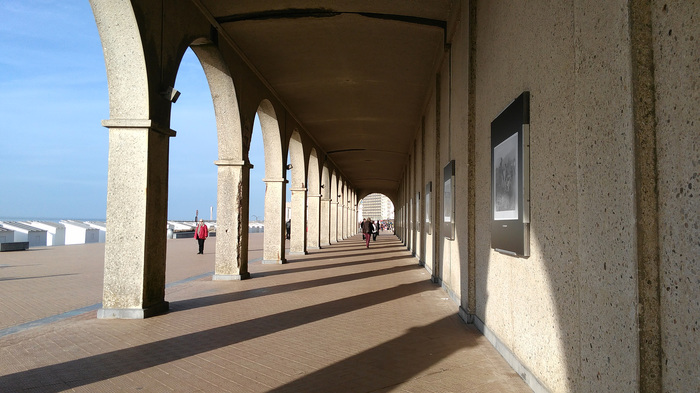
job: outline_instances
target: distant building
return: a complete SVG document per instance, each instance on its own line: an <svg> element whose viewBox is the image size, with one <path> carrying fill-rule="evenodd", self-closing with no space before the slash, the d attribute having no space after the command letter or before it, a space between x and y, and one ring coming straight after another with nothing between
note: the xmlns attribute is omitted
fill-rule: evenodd
<svg viewBox="0 0 700 393"><path fill-rule="evenodd" d="M382 194L375 193L367 196L360 201L358 211L358 221L360 221L364 218L371 218L374 220L394 220L394 208L393 204L389 198Z"/></svg>

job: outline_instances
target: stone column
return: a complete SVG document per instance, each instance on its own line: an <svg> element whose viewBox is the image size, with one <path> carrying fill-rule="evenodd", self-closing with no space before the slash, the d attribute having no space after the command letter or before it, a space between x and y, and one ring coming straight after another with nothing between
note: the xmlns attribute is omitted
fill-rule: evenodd
<svg viewBox="0 0 700 393"><path fill-rule="evenodd" d="M168 169L169 138L176 135L174 131L160 126L151 120L120 119L103 121L103 126L109 128L109 153L107 205L107 221L109 225L105 247L103 297L102 306L96 315L102 319L116 318L129 319L141 319L167 311L169 303L164 300L165 290L166 237L167 215Z"/></svg>
<svg viewBox="0 0 700 393"><path fill-rule="evenodd" d="M321 225L320 221L321 215L321 201L320 203L321 195L307 195L308 213L308 220L307 249L320 249L320 238L321 230L320 232Z"/></svg>
<svg viewBox="0 0 700 393"><path fill-rule="evenodd" d="M263 264L281 264L285 263L284 247L285 243L284 198L286 181L283 177L279 179L262 179L266 184L265 203L264 234Z"/></svg>
<svg viewBox="0 0 700 393"><path fill-rule="evenodd" d="M348 234L348 212L349 204L348 200L346 196L348 195L344 196L343 212L343 216L342 235L343 239L347 239L349 237Z"/></svg>
<svg viewBox="0 0 700 393"><path fill-rule="evenodd" d="M339 212L338 227L339 225L338 234L339 240L344 240L346 237L345 227L346 221L346 207L344 203L344 201L343 201L339 203Z"/></svg>
<svg viewBox="0 0 700 393"><path fill-rule="evenodd" d="M330 205L330 212L331 210L330 219L330 243L338 243L338 202L335 200L331 200Z"/></svg>
<svg viewBox="0 0 700 393"><path fill-rule="evenodd" d="M221 160L215 162L218 168L217 205L217 245L215 261L215 269L213 280L240 280L250 278L248 270L248 234L249 180L250 166L241 161Z"/></svg>
<svg viewBox="0 0 700 393"><path fill-rule="evenodd" d="M321 210L320 219L320 245L325 246L330 245L330 241L331 215L331 208L330 199L322 197L320 202L321 204L320 212Z"/></svg>
<svg viewBox="0 0 700 393"><path fill-rule="evenodd" d="M307 225L306 220L306 200L307 188L291 188L291 219L290 254L306 254L306 239L307 233L306 229Z"/></svg>

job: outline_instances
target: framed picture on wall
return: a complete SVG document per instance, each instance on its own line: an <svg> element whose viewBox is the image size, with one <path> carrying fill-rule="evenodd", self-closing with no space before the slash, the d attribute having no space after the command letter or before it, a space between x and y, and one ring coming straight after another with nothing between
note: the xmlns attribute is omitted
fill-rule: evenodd
<svg viewBox="0 0 700 393"><path fill-rule="evenodd" d="M432 188L432 182L428 182L425 187L425 194L424 192L425 198L425 224L426 232L429 236L432 232L432 210L431 206Z"/></svg>
<svg viewBox="0 0 700 393"><path fill-rule="evenodd" d="M444 168L443 173L443 228L442 230L445 238L452 240L454 239L454 224L455 202L454 189L455 191L455 161L451 160Z"/></svg>
<svg viewBox="0 0 700 393"><path fill-rule="evenodd" d="M415 202L416 222L415 220L416 225L415 229L417 230L415 231L421 231L421 223L422 225L421 216L421 196L420 191L416 193Z"/></svg>
<svg viewBox="0 0 700 393"><path fill-rule="evenodd" d="M529 92L524 92L507 106L491 123L491 148L492 153L491 170L492 206L491 247L500 252L511 255L525 257L529 256L529 207L530 199L529 194L529 132L530 127L529 114Z"/></svg>

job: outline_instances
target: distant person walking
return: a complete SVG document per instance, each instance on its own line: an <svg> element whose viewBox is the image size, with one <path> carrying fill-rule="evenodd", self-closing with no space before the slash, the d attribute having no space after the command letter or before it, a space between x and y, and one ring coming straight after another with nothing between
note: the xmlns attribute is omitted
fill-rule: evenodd
<svg viewBox="0 0 700 393"><path fill-rule="evenodd" d="M373 228L372 222L371 219L367 219L363 221L362 226L363 235L365 239L366 243L366 247L369 248L369 245Z"/></svg>
<svg viewBox="0 0 700 393"><path fill-rule="evenodd" d="M205 224L203 220L200 220L196 227L195 232L195 237L198 241L199 250L198 254L203 254L204 248L204 243L206 239L208 236L208 228L206 224Z"/></svg>
<svg viewBox="0 0 700 393"><path fill-rule="evenodd" d="M376 239L379 233L379 221L377 221L373 223L373 241L376 241Z"/></svg>

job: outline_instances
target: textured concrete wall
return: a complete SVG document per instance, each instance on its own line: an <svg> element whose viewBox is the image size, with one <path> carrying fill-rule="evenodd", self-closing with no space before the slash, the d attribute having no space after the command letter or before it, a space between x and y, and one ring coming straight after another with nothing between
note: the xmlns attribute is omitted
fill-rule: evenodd
<svg viewBox="0 0 700 393"><path fill-rule="evenodd" d="M700 1L675 1L655 3L652 11L654 52L657 129L660 259L661 327L663 348L663 391L700 391L700 274L700 42Z"/></svg>
<svg viewBox="0 0 700 393"><path fill-rule="evenodd" d="M499 1L495 2L479 2L477 7L475 132L476 194L476 258L475 265L476 315L489 327L517 358L553 391L576 391L579 362L579 288L577 284L578 254L577 196L576 127L573 111L575 90L573 4L560 2L537 2L517 3ZM526 90L531 91L531 185L531 257L526 259L507 256L493 251L490 247L491 195L490 123L508 104ZM600 169L614 166L614 163L601 164Z"/></svg>
<svg viewBox="0 0 700 393"><path fill-rule="evenodd" d="M475 102L468 102L469 79L468 24L459 24L452 42L450 84L439 84L452 91L449 104L442 102L438 108L450 111L449 127L441 129L452 150L446 152L457 161L456 186L460 187L460 171L467 171L469 124L463 108L474 107L475 176L475 277L469 277L467 253L461 238L468 236L469 211L457 212L456 242L445 243L443 279L448 290L452 284L450 271L459 260L464 266L459 275L463 291L458 291L463 308L474 299L477 317L536 381L532 385L551 391L635 391L653 386L640 378L639 369L647 370L654 359L640 356L640 348L654 347L640 342L639 306L653 309L646 318L660 318L660 337L644 336L662 341L664 391L698 391L698 351L697 328L699 315L697 258L700 254L697 189L700 176L698 117L698 25L698 2L652 4L655 83L649 88L640 81L636 38L646 26L631 26L632 11L639 12L639 2L616 1L603 3L583 0L570 2L541 1L524 3L501 1L476 2L474 81ZM491 196L490 191L490 122L522 91L531 91L530 179L531 205L531 257L515 258L494 252L490 247ZM647 296L640 305L639 274L649 264L640 257L640 224L637 210L642 184L638 170L646 170L644 153L637 148L639 128L647 127L634 113L649 96L655 96L656 134L658 169L658 207L661 298L660 313L654 313L654 295ZM457 207L468 206L468 190L457 190ZM653 292L653 286L640 289Z"/></svg>

